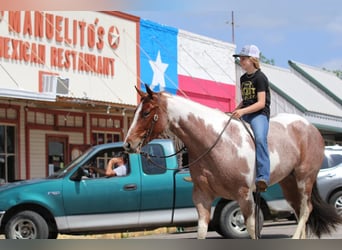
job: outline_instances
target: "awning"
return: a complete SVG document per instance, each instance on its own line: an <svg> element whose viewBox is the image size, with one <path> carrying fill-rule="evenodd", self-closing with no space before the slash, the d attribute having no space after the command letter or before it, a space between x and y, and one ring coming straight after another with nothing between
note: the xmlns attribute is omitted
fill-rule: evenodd
<svg viewBox="0 0 342 250"><path fill-rule="evenodd" d="M18 89L12 89L0 88L0 97L11 98L22 99L29 100L46 101L51 102L55 102L56 100L56 96L55 94L47 93L41 93L30 91Z"/></svg>

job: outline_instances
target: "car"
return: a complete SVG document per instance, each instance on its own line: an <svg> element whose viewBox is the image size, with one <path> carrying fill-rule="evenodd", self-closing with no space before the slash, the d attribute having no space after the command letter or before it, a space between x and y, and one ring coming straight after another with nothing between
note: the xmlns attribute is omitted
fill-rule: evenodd
<svg viewBox="0 0 342 250"><path fill-rule="evenodd" d="M327 202L335 207L340 215L342 215L342 146L337 145L333 146L327 146L325 149L325 157L321 168L317 177L317 183L319 192L322 198Z"/></svg>

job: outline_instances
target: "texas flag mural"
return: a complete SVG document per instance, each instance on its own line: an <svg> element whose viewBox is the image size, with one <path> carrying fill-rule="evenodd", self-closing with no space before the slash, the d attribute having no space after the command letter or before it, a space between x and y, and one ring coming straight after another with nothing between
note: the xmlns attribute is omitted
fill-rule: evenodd
<svg viewBox="0 0 342 250"><path fill-rule="evenodd" d="M152 90L157 91L166 91L172 94L180 95L210 107L219 109L225 112L232 111L235 107L235 64L232 56L235 51L235 45L233 45L171 27L162 25L146 20L140 20L140 72L141 88L145 91L145 83L149 85Z"/></svg>

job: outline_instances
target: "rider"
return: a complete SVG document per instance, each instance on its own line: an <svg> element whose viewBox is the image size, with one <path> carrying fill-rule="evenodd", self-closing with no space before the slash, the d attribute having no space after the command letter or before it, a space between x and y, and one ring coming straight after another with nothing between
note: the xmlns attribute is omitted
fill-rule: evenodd
<svg viewBox="0 0 342 250"><path fill-rule="evenodd" d="M256 147L256 186L259 192L265 192L269 184L270 174L270 162L268 149L267 136L269 128L270 104L271 99L268 80L265 74L260 69L259 57L260 52L257 46L253 45L247 45L242 48L241 53L233 55L235 57L239 57L242 69L246 71L240 78L240 84L242 99L241 103L238 106L233 112L233 116L237 118L241 118L250 124L254 134Z"/></svg>

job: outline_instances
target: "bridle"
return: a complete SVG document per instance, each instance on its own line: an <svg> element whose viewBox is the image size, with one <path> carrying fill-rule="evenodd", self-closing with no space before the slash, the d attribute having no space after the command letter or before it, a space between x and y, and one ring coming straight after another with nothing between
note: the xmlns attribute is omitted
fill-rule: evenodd
<svg viewBox="0 0 342 250"><path fill-rule="evenodd" d="M159 118L158 114L156 113L155 113L152 120L151 125L149 129L148 128L146 132L143 136L142 139L138 145L139 148L143 145L146 139L151 135L155 125Z"/></svg>

